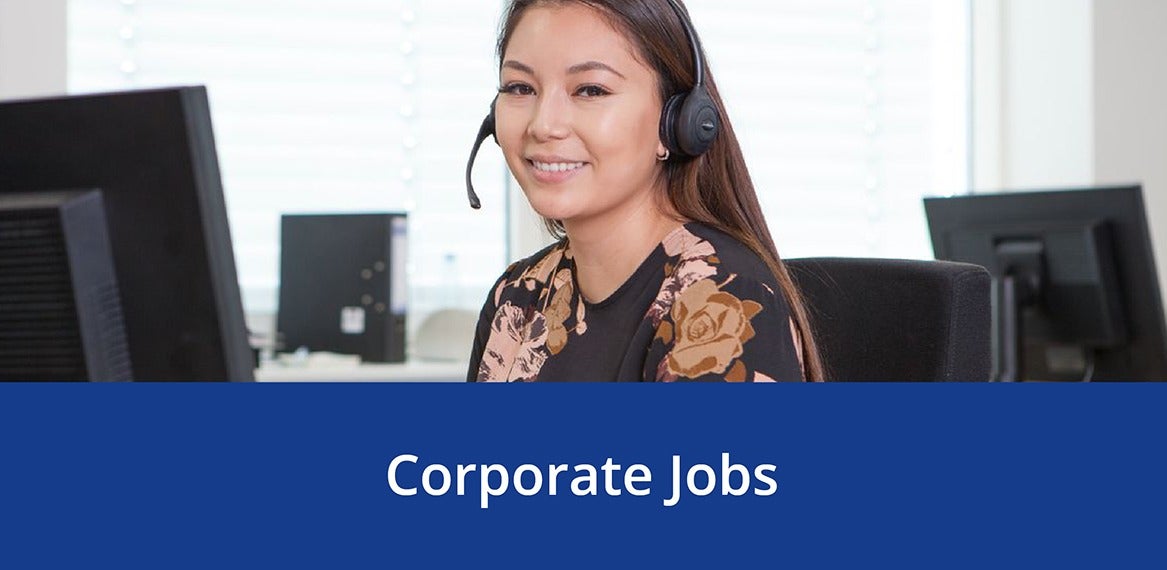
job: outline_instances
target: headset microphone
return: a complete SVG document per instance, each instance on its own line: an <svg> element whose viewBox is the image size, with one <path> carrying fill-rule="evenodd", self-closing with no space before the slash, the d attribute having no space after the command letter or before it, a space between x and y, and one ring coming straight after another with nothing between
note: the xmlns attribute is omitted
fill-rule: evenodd
<svg viewBox="0 0 1167 570"><path fill-rule="evenodd" d="M481 125L467 164L465 177L468 197L471 207L475 209L481 209L481 204L472 184L472 169L478 152L483 142L489 137L495 136L496 143L494 108L497 98L492 102L489 113Z"/></svg>

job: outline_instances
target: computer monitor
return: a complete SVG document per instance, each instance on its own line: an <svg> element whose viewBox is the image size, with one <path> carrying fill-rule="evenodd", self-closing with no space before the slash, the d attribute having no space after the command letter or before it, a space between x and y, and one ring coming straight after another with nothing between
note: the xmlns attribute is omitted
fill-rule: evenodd
<svg viewBox="0 0 1167 570"><path fill-rule="evenodd" d="M253 381L255 358L248 341L205 88L196 86L0 102L0 196L79 189L101 190L134 379L145 381Z"/></svg>
<svg viewBox="0 0 1167 570"><path fill-rule="evenodd" d="M993 193L923 199L936 259L982 264L994 277L994 364L996 380L1077 381L1167 381L1167 344L1163 308L1141 188L1136 186Z"/></svg>
<svg viewBox="0 0 1167 570"><path fill-rule="evenodd" d="M54 192L0 193L0 381L122 381L133 380L103 202L100 189Z"/></svg>

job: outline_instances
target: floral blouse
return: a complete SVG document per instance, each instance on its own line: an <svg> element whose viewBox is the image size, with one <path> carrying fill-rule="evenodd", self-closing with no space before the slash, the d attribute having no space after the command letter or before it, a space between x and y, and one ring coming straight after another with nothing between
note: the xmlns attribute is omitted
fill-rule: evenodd
<svg viewBox="0 0 1167 570"><path fill-rule="evenodd" d="M568 240L562 240L526 259L512 264L495 284L481 312L468 373L468 381L722 381L739 382L802 381L803 375L792 331L789 308L766 264L754 253L728 234L692 221L670 233L624 284L605 300L591 304L578 293L574 260Z"/></svg>

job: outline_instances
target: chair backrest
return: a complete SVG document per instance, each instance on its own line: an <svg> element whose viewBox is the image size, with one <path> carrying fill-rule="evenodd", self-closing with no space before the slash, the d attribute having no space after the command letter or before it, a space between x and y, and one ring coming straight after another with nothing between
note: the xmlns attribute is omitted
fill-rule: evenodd
<svg viewBox="0 0 1167 570"><path fill-rule="evenodd" d="M865 258L804 258L784 261L806 301L818 344L830 381L988 381L991 370L991 275L981 266L955 262Z"/></svg>

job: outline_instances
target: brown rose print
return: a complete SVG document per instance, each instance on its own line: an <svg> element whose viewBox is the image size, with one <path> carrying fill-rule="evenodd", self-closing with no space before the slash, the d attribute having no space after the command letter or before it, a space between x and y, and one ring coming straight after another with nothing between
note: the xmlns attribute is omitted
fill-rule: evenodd
<svg viewBox="0 0 1167 570"><path fill-rule="evenodd" d="M672 375L694 378L707 374L717 374L724 375L737 358L743 353L743 344L756 335L749 320L762 310L762 305L752 301L742 301L733 295L720 290L717 284L708 278L694 283L681 292L676 299L671 310L673 348L667 356L667 370Z"/></svg>
<svg viewBox="0 0 1167 570"><path fill-rule="evenodd" d="M571 302L574 289L569 269L561 269L555 277L555 292L552 296L549 305L545 311L548 333L547 347L552 355L558 354L566 345L568 338L568 332L564 325L565 321L571 316L572 312Z"/></svg>

